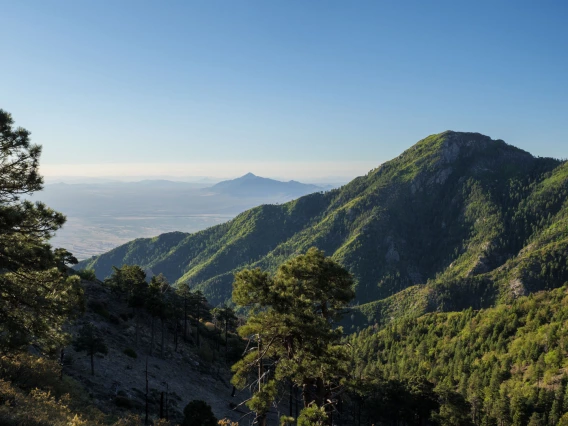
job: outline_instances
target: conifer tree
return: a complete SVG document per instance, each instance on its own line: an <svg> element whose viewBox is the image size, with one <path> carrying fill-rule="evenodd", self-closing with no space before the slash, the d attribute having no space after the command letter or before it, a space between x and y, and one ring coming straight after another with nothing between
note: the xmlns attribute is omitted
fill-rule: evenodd
<svg viewBox="0 0 568 426"><path fill-rule="evenodd" d="M65 265L77 262L66 250L53 251L48 241L65 222L65 217L40 202L21 201L22 196L36 193L42 189L43 181L38 172L41 147L30 142L30 132L22 128L16 128L11 115L0 108L0 319L0 350L4 351L32 344L46 352L54 351L64 343L65 336L61 328L66 320L81 309L82 292L79 278L68 274Z"/></svg>
<svg viewBox="0 0 568 426"><path fill-rule="evenodd" d="M234 375L233 382L238 387L244 387L253 371L259 371L256 378L257 390L247 405L257 413L258 424L264 424L269 407L278 394L280 385L291 382L302 389L305 410L314 407L327 413L327 420L347 373L348 354L341 342L342 330L334 326L354 296L352 277L344 268L315 248L311 248L305 253L282 264L274 277L258 269L252 270L246 269L236 274L232 298L238 305L249 308L251 313L246 324L239 328L239 335L254 340L257 349L248 352L243 359L233 366Z"/></svg>
<svg viewBox="0 0 568 426"><path fill-rule="evenodd" d="M194 400L189 402L184 409L184 418L182 426L217 426L217 420L214 415L210 406L205 401L199 400Z"/></svg>
<svg viewBox="0 0 568 426"><path fill-rule="evenodd" d="M151 334L150 355L152 355L153 351L155 335L155 329L154 324L156 318L159 318L161 322L161 355L163 358L163 352L165 343L164 334L164 325L167 314L167 304L166 293L169 291L170 287L164 276L161 274L157 276L153 276L147 290L145 305L147 311L151 317Z"/></svg>
<svg viewBox="0 0 568 426"><path fill-rule="evenodd" d="M146 273L137 265L124 265L120 268L113 266L113 272L111 276L105 280L105 284L109 286L114 291L120 295L125 295L129 307L132 308L132 314L135 319L135 344L138 345L140 324L142 310L145 306L148 287L146 280Z"/></svg>
<svg viewBox="0 0 568 426"><path fill-rule="evenodd" d="M178 283L176 287L176 293L181 300L181 307L180 312L182 315L184 327L183 325L183 332L184 340L188 339L187 338L187 327L189 311L191 304L191 294L192 296L191 290L188 283L184 282L185 283Z"/></svg>
<svg viewBox="0 0 568 426"><path fill-rule="evenodd" d="M200 344L200 334L199 327L201 319L206 319L210 317L210 312L206 309L204 309L203 304L207 302L207 300L201 291L197 289L197 291L191 293L190 299L190 303L193 309L193 315L196 321L196 344L199 348Z"/></svg>
<svg viewBox="0 0 568 426"><path fill-rule="evenodd" d="M225 360L227 363L228 357L228 333L229 327L233 326L237 318L233 309L227 306L223 306L218 308L214 308L211 312L213 316L219 320L224 326L225 342Z"/></svg>
<svg viewBox="0 0 568 426"><path fill-rule="evenodd" d="M73 343L75 350L79 352L84 351L90 356L91 370L91 374L94 375L94 356L99 353L104 354L108 354L108 349L97 328L91 323L87 323L80 328L77 337Z"/></svg>

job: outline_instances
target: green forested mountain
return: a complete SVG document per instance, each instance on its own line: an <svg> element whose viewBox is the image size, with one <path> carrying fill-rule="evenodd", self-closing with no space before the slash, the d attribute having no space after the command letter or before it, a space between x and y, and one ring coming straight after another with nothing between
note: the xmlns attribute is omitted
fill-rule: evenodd
<svg viewBox="0 0 568 426"><path fill-rule="evenodd" d="M93 268L100 279L109 276L113 265L139 264L156 274L162 273L172 282L188 282L199 287L214 305L230 298L233 273L245 267L260 267L272 272L285 260L314 246L325 251L349 270L355 278L357 307L351 317L358 324L380 321L405 314L419 314L437 309L449 310L490 305L499 298L504 300L544 288L558 287L568 280L568 269L566 256L568 209L565 204L568 187L568 164L549 158L539 158L503 142L475 133L461 133L448 131L422 140L399 156L336 190L308 195L282 205L265 205L246 211L231 221L194 234L172 233L149 239L139 239L81 263L78 268Z"/></svg>
<svg viewBox="0 0 568 426"><path fill-rule="evenodd" d="M384 380L404 382L420 376L435 385L436 393L443 396L446 391L457 391L463 398L460 404L440 398L446 413L446 424L507 425L568 425L568 382L566 354L568 347L568 287L561 288L521 297L510 304L501 304L496 307L477 311L470 309L461 312L433 313L416 318L401 318L378 330L370 327L348 338L352 349L352 370L361 383L375 384L384 393ZM377 422L376 413L388 417L397 411L396 406L386 406L383 411L375 409L379 397L371 392L362 391L361 395L369 423ZM460 413L466 414L461 421L453 422L448 420Z"/></svg>

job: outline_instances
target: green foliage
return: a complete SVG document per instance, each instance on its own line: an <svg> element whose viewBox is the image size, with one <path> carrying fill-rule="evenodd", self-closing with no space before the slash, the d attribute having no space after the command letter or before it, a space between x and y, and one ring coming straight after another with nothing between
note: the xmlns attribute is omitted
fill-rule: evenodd
<svg viewBox="0 0 568 426"><path fill-rule="evenodd" d="M132 408L132 401L127 397L119 395L115 397L114 401L117 407L128 409Z"/></svg>
<svg viewBox="0 0 568 426"><path fill-rule="evenodd" d="M363 422L367 424L387 424L391 422L406 424L423 424L439 412L440 406L439 401L440 395L435 392L433 384L423 378L413 377L406 380L402 380L362 377L355 377L350 384L351 391L345 405L357 408L358 413L355 417L347 418L345 423L352 424Z"/></svg>
<svg viewBox="0 0 568 426"><path fill-rule="evenodd" d="M96 275L94 270L92 269L81 269L76 271L77 274L81 279L89 281L96 281Z"/></svg>
<svg viewBox="0 0 568 426"><path fill-rule="evenodd" d="M53 250L48 242L51 237L65 222L65 217L39 202L22 201L21 197L41 190L43 182L38 172L41 147L30 142L30 133L22 128L14 128L11 115L0 109L0 295L0 350L20 349L33 344L47 352L53 351L64 343L66 337L61 328L67 319L82 309L81 300L82 293L78 277L68 276L66 265L77 263L76 259L64 249Z"/></svg>
<svg viewBox="0 0 568 426"><path fill-rule="evenodd" d="M328 417L324 407L319 407L315 404L312 404L302 409L298 418L298 426L324 426L328 424Z"/></svg>
<svg viewBox="0 0 568 426"><path fill-rule="evenodd" d="M241 271L235 275L233 299L238 305L248 308L251 313L246 323L237 330L241 336L255 342L256 350L249 351L244 358L233 366L235 386L243 388L251 378L254 372L259 372L255 380L257 389L247 404L257 414L257 418L263 419L279 392L279 386L289 382L304 389L304 400L306 405L313 403L318 407L323 407L327 400L335 401L335 394L341 387L346 376L347 351L340 341L342 333L341 329L334 329L334 323L340 319L344 309L353 297L352 279L348 272L330 258L326 258L321 251L311 247L305 255L300 255L282 264L274 276L258 269Z"/></svg>
<svg viewBox="0 0 568 426"><path fill-rule="evenodd" d="M87 393L78 382L66 376L61 377L61 367L56 361L24 353L5 356L0 358L0 412L0 424L8 426L37 425L74 426L107 424L105 416L97 409L92 406Z"/></svg>
<svg viewBox="0 0 568 426"><path fill-rule="evenodd" d="M352 348L352 371L365 382L387 377L403 381L420 376L435 384L441 406L435 417L442 424L466 425L466 419L473 419L476 424L539 424L544 418L549 419L549 424L555 424L568 410L565 398L568 379L566 375L568 348L568 287L519 298L511 304L478 311L469 309L462 312L428 314L418 318L402 318L392 322L383 329L370 328L348 338Z"/></svg>
<svg viewBox="0 0 568 426"><path fill-rule="evenodd" d="M217 426L217 420L213 414L211 408L205 401L199 400L194 400L189 402L184 409L184 418L182 426Z"/></svg>
<svg viewBox="0 0 568 426"><path fill-rule="evenodd" d="M94 355L99 354L108 354L108 348L100 334L99 330L91 323L85 323L79 330L77 336L73 342L74 349L77 351L85 351L91 359L91 374L94 375Z"/></svg>
<svg viewBox="0 0 568 426"><path fill-rule="evenodd" d="M106 308L106 304L98 300L90 300L87 305L89 309L93 311L95 313L108 320L110 318L110 314Z"/></svg>
<svg viewBox="0 0 568 426"><path fill-rule="evenodd" d="M127 348L123 350L123 353L129 357L136 359L137 358L137 354L135 350L131 348Z"/></svg>

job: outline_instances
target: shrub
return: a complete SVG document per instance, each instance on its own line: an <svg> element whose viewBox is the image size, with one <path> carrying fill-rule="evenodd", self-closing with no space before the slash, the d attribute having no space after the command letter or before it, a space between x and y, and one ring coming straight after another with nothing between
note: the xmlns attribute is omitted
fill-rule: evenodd
<svg viewBox="0 0 568 426"><path fill-rule="evenodd" d="M128 348L124 349L123 353L129 357L133 358L137 358L137 353L131 348Z"/></svg>
<svg viewBox="0 0 568 426"><path fill-rule="evenodd" d="M128 409L132 408L132 404L131 400L127 397L118 395L119 396L116 396L114 401L117 407Z"/></svg>
<svg viewBox="0 0 568 426"><path fill-rule="evenodd" d="M211 407L204 401L200 400L194 400L189 402L184 409L184 418L182 426L217 426L217 420L213 414Z"/></svg>
<svg viewBox="0 0 568 426"><path fill-rule="evenodd" d="M318 407L314 403L302 410L298 419L298 426L322 426L327 424L327 415L325 411L324 407Z"/></svg>
<svg viewBox="0 0 568 426"><path fill-rule="evenodd" d="M119 419L118 421L113 424L113 426L140 426L142 423L142 418L138 415L131 414L127 416L127 417Z"/></svg>
<svg viewBox="0 0 568 426"><path fill-rule="evenodd" d="M214 360L214 354L210 346L206 341L202 341L201 346L201 348L199 348L198 354L202 360L203 360L210 363Z"/></svg>
<svg viewBox="0 0 568 426"><path fill-rule="evenodd" d="M80 270L75 271L79 277L84 280L91 281L95 281L97 280L95 272L93 269L84 269Z"/></svg>
<svg viewBox="0 0 568 426"><path fill-rule="evenodd" d="M88 303L89 310L90 309L95 313L108 320L110 318L110 314L106 308L106 304L103 302L99 300L93 300Z"/></svg>

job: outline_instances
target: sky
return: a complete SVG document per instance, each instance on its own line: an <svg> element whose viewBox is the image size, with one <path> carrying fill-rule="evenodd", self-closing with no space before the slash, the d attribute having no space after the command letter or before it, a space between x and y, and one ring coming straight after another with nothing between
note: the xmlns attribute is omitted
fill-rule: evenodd
<svg viewBox="0 0 568 426"><path fill-rule="evenodd" d="M17 124L31 131L34 142L43 145L42 172L47 176L235 176L249 172L264 176L307 180L358 176L394 157L427 135L448 130L479 132L507 142L541 156L568 158L568 1L317 1L239 1L47 0L1 0L0 35L3 42L0 71L0 108L11 112Z"/></svg>

